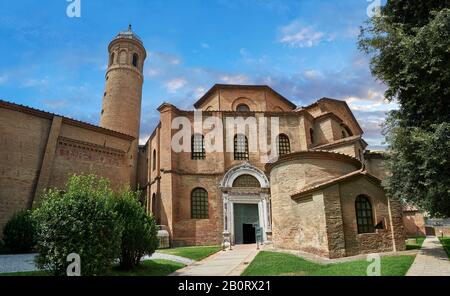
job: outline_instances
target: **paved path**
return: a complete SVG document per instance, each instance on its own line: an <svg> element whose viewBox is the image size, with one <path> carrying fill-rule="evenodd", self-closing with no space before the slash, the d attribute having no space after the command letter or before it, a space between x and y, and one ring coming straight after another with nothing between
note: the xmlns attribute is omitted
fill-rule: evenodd
<svg viewBox="0 0 450 296"><path fill-rule="evenodd" d="M146 260L163 259L178 262L186 265L190 265L197 261L191 259L174 255L167 254L161 253L155 253L151 256L152 257L146 256L141 260Z"/></svg>
<svg viewBox="0 0 450 296"><path fill-rule="evenodd" d="M239 276L259 252L256 248L256 245L237 245L239 246L234 246L232 250L221 251L201 261L193 263L193 264L177 271L170 275L173 276Z"/></svg>
<svg viewBox="0 0 450 296"><path fill-rule="evenodd" d="M34 271L38 270L34 263L34 260L37 254L26 254L22 255L0 255L0 273L8 273L23 272ZM160 253L155 253L151 256L146 256L141 260L145 260L162 259L169 260L181 263L187 265L194 263L195 261L190 259L173 255Z"/></svg>
<svg viewBox="0 0 450 296"><path fill-rule="evenodd" d="M416 258L414 262L408 272L406 276L450 276L450 261L448 257L446 252L437 237L427 237L423 244L422 248Z"/></svg>
<svg viewBox="0 0 450 296"><path fill-rule="evenodd" d="M33 271L37 270L36 265L35 267L34 261L36 254L24 254L22 255L0 255L0 273L7 273L22 272Z"/></svg>

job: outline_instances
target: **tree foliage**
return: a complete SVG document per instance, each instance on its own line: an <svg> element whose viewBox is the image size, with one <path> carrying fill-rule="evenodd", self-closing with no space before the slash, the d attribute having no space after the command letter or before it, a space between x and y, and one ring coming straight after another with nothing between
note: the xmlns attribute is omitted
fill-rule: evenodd
<svg viewBox="0 0 450 296"><path fill-rule="evenodd" d="M435 216L450 216L449 165L450 136L449 132L450 110L450 0L389 0L383 8L381 16L372 18L362 30L359 41L360 48L371 57L371 70L374 75L388 86L385 95L388 100L396 100L400 106L399 110L391 113L385 125L385 129L390 155L386 165L391 173L385 182L388 193L394 197L411 202Z"/></svg>
<svg viewBox="0 0 450 296"><path fill-rule="evenodd" d="M36 228L35 223L31 215L31 211L25 210L14 215L8 222L5 226L3 232L3 240L5 245L11 253L27 253L31 251L35 245L36 241L35 236Z"/></svg>
<svg viewBox="0 0 450 296"><path fill-rule="evenodd" d="M81 256L81 275L100 275L107 270L119 256L123 226L114 209L113 193L109 187L109 182L104 179L100 179L93 175L85 176L74 176L70 177L64 192L53 190L48 191L44 196L43 202L39 208L33 212L37 225L37 249L39 253L37 263L40 268L56 275L65 275L68 265L67 256L73 252Z"/></svg>
<svg viewBox="0 0 450 296"><path fill-rule="evenodd" d="M139 202L140 198L140 193L126 190L117 196L115 203L115 210L121 220L123 227L123 233L121 243L121 252L119 260L120 264L123 269L131 269L139 264L143 256L153 254L158 246L157 229L155 221L152 217L148 216L144 209Z"/></svg>

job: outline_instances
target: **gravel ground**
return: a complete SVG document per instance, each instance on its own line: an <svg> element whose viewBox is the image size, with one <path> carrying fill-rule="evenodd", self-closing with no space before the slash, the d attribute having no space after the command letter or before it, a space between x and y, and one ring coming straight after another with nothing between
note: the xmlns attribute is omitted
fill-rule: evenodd
<svg viewBox="0 0 450 296"><path fill-rule="evenodd" d="M0 255L0 273L10 273L19 272L36 271L37 269L34 263L34 260L37 254L26 254L22 255ZM158 259L164 259L173 261L188 265L189 265L196 261L187 258L166 254L158 253L154 253L151 257L146 256L141 260Z"/></svg>
<svg viewBox="0 0 450 296"><path fill-rule="evenodd" d="M34 259L36 256L36 254L25 254L21 255L0 255L0 273L7 273L20 272L33 271L37 270L37 269L34 263Z"/></svg>
<svg viewBox="0 0 450 296"><path fill-rule="evenodd" d="M154 259L164 259L173 261L181 263L187 265L189 265L195 262L196 261L187 258L173 255L160 253L155 253L150 257L147 256L143 258L143 260Z"/></svg>

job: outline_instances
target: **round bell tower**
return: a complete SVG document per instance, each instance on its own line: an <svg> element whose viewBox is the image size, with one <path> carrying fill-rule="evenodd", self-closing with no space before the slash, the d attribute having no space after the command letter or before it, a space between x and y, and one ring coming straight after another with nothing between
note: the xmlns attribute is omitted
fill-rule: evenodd
<svg viewBox="0 0 450 296"><path fill-rule="evenodd" d="M146 51L141 40L131 29L130 24L128 31L120 32L111 42L108 47L109 53L109 61L106 76L106 80L105 91L103 99L103 106L100 119L100 126L109 129L139 138L141 109L142 91L142 87L144 79L143 74L143 68L146 57Z"/></svg>
<svg viewBox="0 0 450 296"><path fill-rule="evenodd" d="M137 166L141 111L142 89L144 79L143 72L143 68L146 57L146 51L142 41L132 30L130 25L127 31L121 32L111 41L108 48L109 54L109 61L105 79L106 79L100 122L101 127L132 136L135 138L128 154L130 162L130 184L132 188L136 188L137 178Z"/></svg>

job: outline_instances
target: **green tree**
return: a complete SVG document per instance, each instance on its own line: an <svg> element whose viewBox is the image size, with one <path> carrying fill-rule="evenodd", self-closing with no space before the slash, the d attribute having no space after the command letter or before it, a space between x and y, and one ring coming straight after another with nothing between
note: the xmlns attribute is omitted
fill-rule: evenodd
<svg viewBox="0 0 450 296"><path fill-rule="evenodd" d="M77 253L81 259L81 274L85 276L92 275L99 275L105 272L114 262L119 257L122 231L122 223L114 209L113 194L108 180L99 178L93 175L85 176L74 175L70 178L64 191L51 190L45 193L41 206L33 212L37 227L37 248L38 252L37 263L40 268L56 275L65 275L68 264L67 256L72 253Z"/></svg>
<svg viewBox="0 0 450 296"><path fill-rule="evenodd" d="M383 8L381 16L372 18L362 30L359 41L360 48L371 57L371 68L373 75L386 84L387 88L385 95L387 99L397 101L400 106L399 110L390 114L385 126L386 137L390 154L386 167L392 172L385 182L388 193L394 197L411 202L435 216L450 216L450 191L448 173L450 169L449 159L450 143L449 125L450 119L450 0L389 0Z"/></svg>
<svg viewBox="0 0 450 296"><path fill-rule="evenodd" d="M6 246L10 252L15 253L28 253L32 250L36 243L36 227L35 222L32 218L31 211L25 210L18 213L11 218L5 226L3 232L3 240Z"/></svg>
<svg viewBox="0 0 450 296"><path fill-rule="evenodd" d="M117 197L115 201L115 210L122 222L123 228L123 233L121 243L121 251L119 259L121 268L128 270L131 269L139 264L143 256L153 254L158 246L157 231L155 220L146 213L140 202L140 192L134 192L130 190L123 190Z"/></svg>

